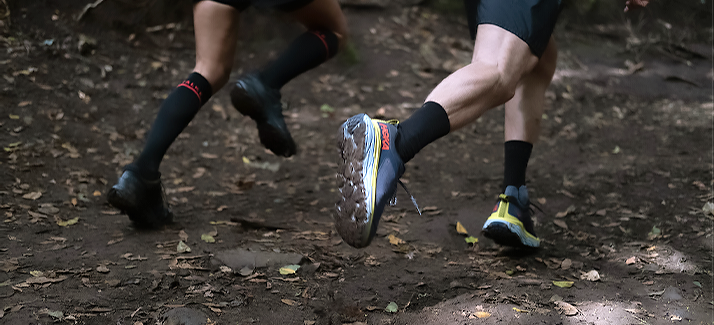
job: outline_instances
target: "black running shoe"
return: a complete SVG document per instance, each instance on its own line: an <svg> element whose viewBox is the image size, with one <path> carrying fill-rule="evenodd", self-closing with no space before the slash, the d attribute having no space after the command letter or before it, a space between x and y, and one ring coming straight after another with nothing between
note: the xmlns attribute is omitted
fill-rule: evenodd
<svg viewBox="0 0 714 325"><path fill-rule="evenodd" d="M503 245L518 247L527 247L536 248L540 246L540 239L536 236L533 223L530 212L530 203L526 186L521 186L519 189L514 186L507 186L504 194L500 194L499 199L491 215L487 220L482 229L483 234L497 243Z"/></svg>
<svg viewBox="0 0 714 325"><path fill-rule="evenodd" d="M405 171L404 165L395 148L395 141L397 134L397 121L387 121L372 119L365 114L359 114L350 118L342 125L338 134L338 146L341 152L338 170L338 185L341 199L336 205L335 225L338 232L345 242L356 248L360 248L368 246L376 234L377 228L382 214L387 204L396 205L396 196L397 184L401 184L406 189L399 179ZM413 203L417 207L417 211L421 213L413 197L411 197Z"/></svg>
<svg viewBox="0 0 714 325"><path fill-rule="evenodd" d="M132 165L128 165L116 184L109 190L107 199L110 204L127 214L137 228L154 229L172 222L173 215L165 201L162 186L159 177L155 180L145 180L140 176L136 167Z"/></svg>
<svg viewBox="0 0 714 325"><path fill-rule="evenodd" d="M282 113L281 95L278 90L267 87L254 73L243 77L236 82L231 90L230 96L233 106L242 114L251 118L256 121L261 143L275 154L279 156L289 157L295 154L297 149L294 141L285 123Z"/></svg>

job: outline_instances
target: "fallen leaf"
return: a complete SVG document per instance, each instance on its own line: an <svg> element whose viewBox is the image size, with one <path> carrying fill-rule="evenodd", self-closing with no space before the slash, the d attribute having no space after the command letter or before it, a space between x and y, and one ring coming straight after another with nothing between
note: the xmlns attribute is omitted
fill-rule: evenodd
<svg viewBox="0 0 714 325"><path fill-rule="evenodd" d="M100 191L96 190L93 192L93 196L98 197L96 196L100 196L102 195Z"/></svg>
<svg viewBox="0 0 714 325"><path fill-rule="evenodd" d="M42 195L42 193L40 192L31 192L21 196L25 199L31 200L35 200L39 199Z"/></svg>
<svg viewBox="0 0 714 325"><path fill-rule="evenodd" d="M693 281L693 284L698 287L700 288L704 288L703 287L701 283L697 281Z"/></svg>
<svg viewBox="0 0 714 325"><path fill-rule="evenodd" d="M557 219L559 220L553 220L553 223L562 228L567 230L568 228L568 227L565 221L561 220Z"/></svg>
<svg viewBox="0 0 714 325"><path fill-rule="evenodd" d="M191 248L186 244L182 241L179 241L176 251L179 253L191 252Z"/></svg>
<svg viewBox="0 0 714 325"><path fill-rule="evenodd" d="M566 302L562 301L555 301L554 304L556 305L556 309L563 314L568 316L572 316L577 314L578 312L577 308Z"/></svg>
<svg viewBox="0 0 714 325"><path fill-rule="evenodd" d="M214 237L209 234L202 234L200 239L208 243L214 243L216 241Z"/></svg>
<svg viewBox="0 0 714 325"><path fill-rule="evenodd" d="M468 231L465 228L461 223L457 221L456 227L457 233L461 234L468 235Z"/></svg>
<svg viewBox="0 0 714 325"><path fill-rule="evenodd" d="M207 153L201 153L200 156L206 159L217 159L219 155Z"/></svg>
<svg viewBox="0 0 714 325"><path fill-rule="evenodd" d="M282 275L286 275L295 274L296 272L300 267L300 265L286 265L288 266L281 267L279 270L280 274Z"/></svg>
<svg viewBox="0 0 714 325"><path fill-rule="evenodd" d="M572 265L572 260L565 258L561 264L561 268L564 270L565 270L569 269Z"/></svg>
<svg viewBox="0 0 714 325"><path fill-rule="evenodd" d="M11 114L10 113L9 118L14 120L18 120L20 117L19 115L15 115Z"/></svg>
<svg viewBox="0 0 714 325"><path fill-rule="evenodd" d="M282 302L290 306L293 306L298 305L298 302L295 301L290 299L281 299Z"/></svg>
<svg viewBox="0 0 714 325"><path fill-rule="evenodd" d="M596 270L592 270L586 273L582 273L580 278L584 280L587 280L593 282L600 280L600 278L599 274Z"/></svg>
<svg viewBox="0 0 714 325"><path fill-rule="evenodd" d="M386 306L385 311L391 313L396 313L398 310L398 306L395 302L391 302Z"/></svg>
<svg viewBox="0 0 714 325"><path fill-rule="evenodd" d="M655 239L661 235L661 231L658 227L654 226L653 226L651 231L649 232L647 237L649 241Z"/></svg>
<svg viewBox="0 0 714 325"><path fill-rule="evenodd" d="M631 257L626 260L626 264L629 265L634 264L636 262L636 258L637 257L633 256Z"/></svg>
<svg viewBox="0 0 714 325"><path fill-rule="evenodd" d="M478 242L478 238L471 236L465 238L465 241L470 244L474 244Z"/></svg>
<svg viewBox="0 0 714 325"><path fill-rule="evenodd" d="M553 285L563 288L570 288L575 283L572 281L552 281Z"/></svg>
<svg viewBox="0 0 714 325"><path fill-rule="evenodd" d="M75 217L66 221L64 221L58 218L57 221L56 221L59 226L66 227L78 223L79 217Z"/></svg>
<svg viewBox="0 0 714 325"><path fill-rule="evenodd" d="M491 314L487 312L480 311L473 314L478 318L487 318L491 316Z"/></svg>
<svg viewBox="0 0 714 325"><path fill-rule="evenodd" d="M405 243L406 242L392 234L391 233L388 237L390 244L397 246Z"/></svg>
<svg viewBox="0 0 714 325"><path fill-rule="evenodd" d="M562 218L566 216L571 213L576 211L576 207L573 205L571 205L564 211L556 213L555 218Z"/></svg>
<svg viewBox="0 0 714 325"><path fill-rule="evenodd" d="M514 307L511 309L517 312L523 313L527 313L530 311L520 309L515 307Z"/></svg>

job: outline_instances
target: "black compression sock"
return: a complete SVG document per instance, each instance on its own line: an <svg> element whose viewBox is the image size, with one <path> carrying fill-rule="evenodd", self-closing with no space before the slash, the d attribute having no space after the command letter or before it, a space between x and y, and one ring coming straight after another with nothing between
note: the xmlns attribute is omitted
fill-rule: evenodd
<svg viewBox="0 0 714 325"><path fill-rule="evenodd" d="M140 171L143 177L149 179L156 179L159 175L158 170L162 159L169 147L182 131L190 122L202 106L212 96L212 88L209 82L199 73L195 72L175 88L163 102L150 131L144 148L134 164Z"/></svg>
<svg viewBox="0 0 714 325"><path fill-rule="evenodd" d="M259 74L261 80L268 86L275 89L279 89L292 79L305 72L317 66L331 58L337 53L339 42L337 35L330 31L321 31L309 31L304 33L295 39L290 45L286 51L281 54L279 58L266 66Z"/></svg>
<svg viewBox="0 0 714 325"><path fill-rule="evenodd" d="M420 150L430 143L449 133L450 129L450 123L447 114L442 106L435 102L427 102L407 119L397 125L398 131L396 142L396 149L403 161L405 163L412 159Z"/></svg>
<svg viewBox="0 0 714 325"><path fill-rule="evenodd" d="M505 158L504 163L504 181L503 186L504 192L506 187L511 185L517 188L525 184L526 178L526 171L529 159L532 151L533 145L530 143L522 141L508 141L504 143Z"/></svg>

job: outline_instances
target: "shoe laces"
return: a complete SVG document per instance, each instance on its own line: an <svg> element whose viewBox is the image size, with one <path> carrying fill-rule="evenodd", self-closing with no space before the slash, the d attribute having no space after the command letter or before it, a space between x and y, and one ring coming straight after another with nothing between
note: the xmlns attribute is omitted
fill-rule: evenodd
<svg viewBox="0 0 714 325"><path fill-rule="evenodd" d="M536 210L542 213L542 214L546 214L545 213L542 208L538 205L534 203L529 200L528 205L528 210L531 216L535 214ZM510 202L509 197L503 194L502 194L500 195L499 196L499 200L507 203ZM520 206L520 202L516 199L516 203Z"/></svg>
<svg viewBox="0 0 714 325"><path fill-rule="evenodd" d="M415 199L411 194L405 185L401 180L398 180L398 182L410 197L412 202L416 209L420 216L422 213ZM397 196L396 189L394 193L394 194L389 203L390 206L396 206L397 204Z"/></svg>

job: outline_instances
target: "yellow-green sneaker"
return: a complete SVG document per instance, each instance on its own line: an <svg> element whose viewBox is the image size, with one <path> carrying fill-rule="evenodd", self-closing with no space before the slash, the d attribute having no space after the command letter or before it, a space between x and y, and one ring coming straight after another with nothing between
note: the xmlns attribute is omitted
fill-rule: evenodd
<svg viewBox="0 0 714 325"><path fill-rule="evenodd" d="M536 235L534 231L534 227L529 208L530 208L527 186L521 186L519 189L514 186L508 186L503 194L499 194L499 200L495 206L491 215L487 220L482 229L483 234L497 243L503 245L518 247L531 247L536 248L540 246L540 240Z"/></svg>

